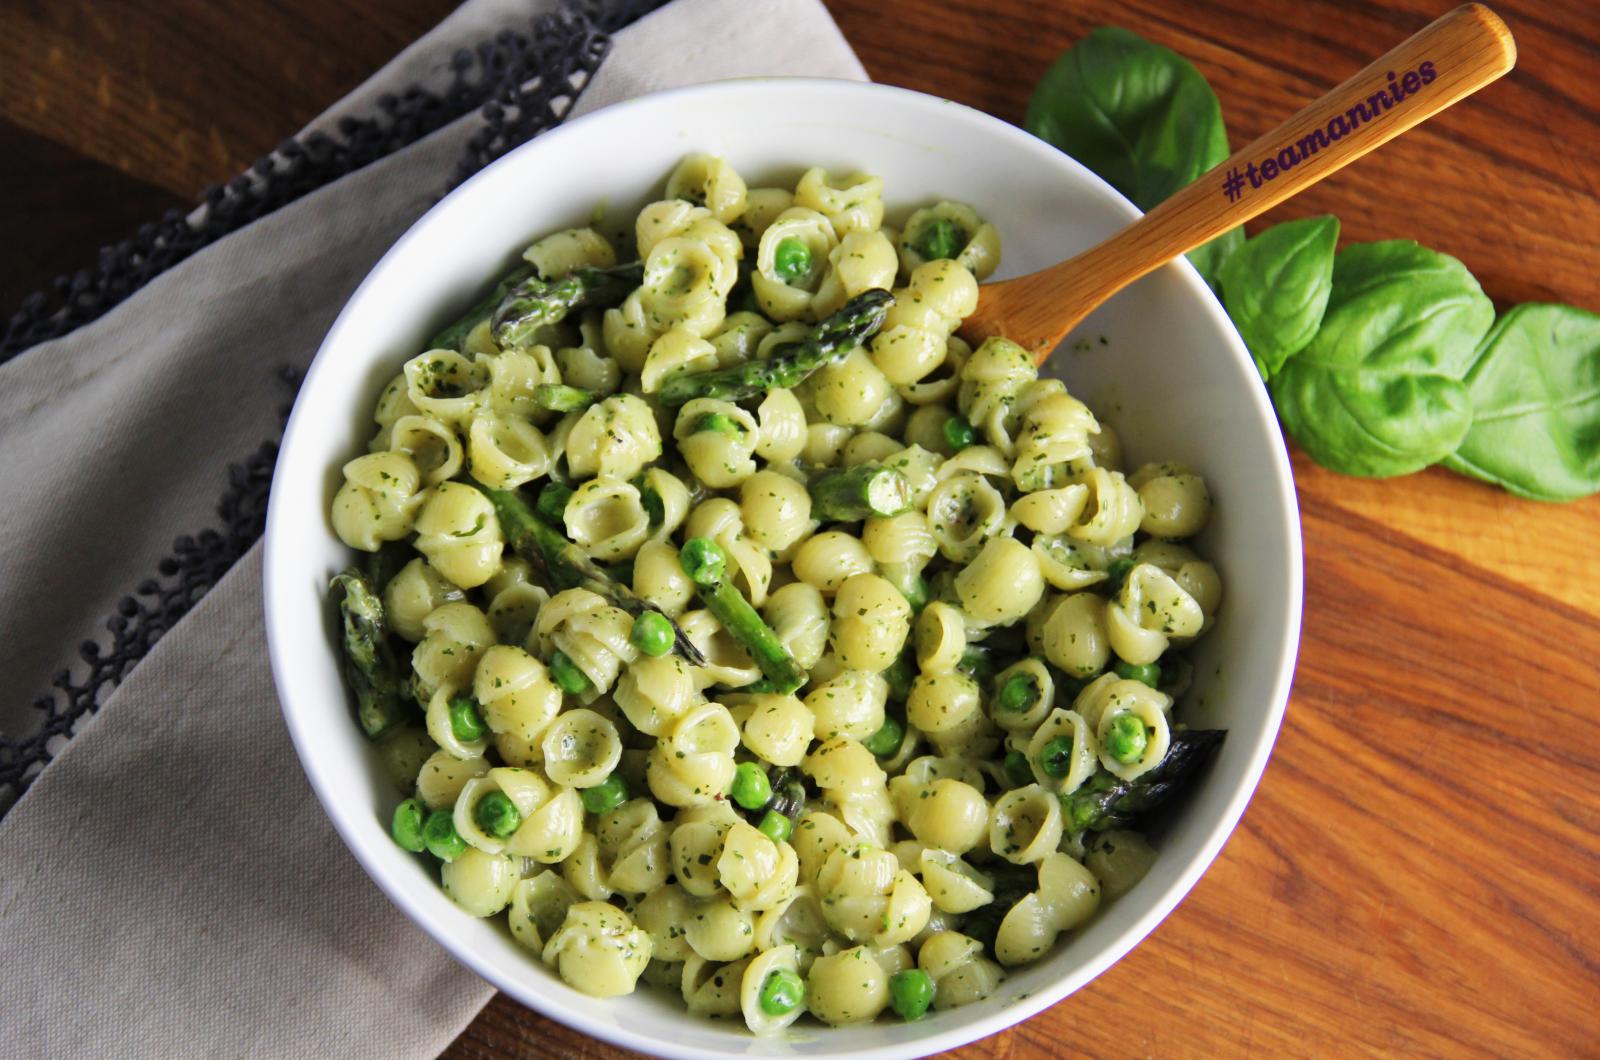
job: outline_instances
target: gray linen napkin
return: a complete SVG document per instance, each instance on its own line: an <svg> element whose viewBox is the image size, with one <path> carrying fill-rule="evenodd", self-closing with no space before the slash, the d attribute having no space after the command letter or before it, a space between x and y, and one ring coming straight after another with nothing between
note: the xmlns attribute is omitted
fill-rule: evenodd
<svg viewBox="0 0 1600 1060"><path fill-rule="evenodd" d="M251 550L138 665L0 823L0 1056L433 1056L458 1034L492 992L394 909L348 855L311 794L288 741L271 682L261 622L260 547ZM480 119L460 121L227 237L165 273L103 318L0 368L0 642L8 692L0 700L0 731L18 732L31 722L25 701L127 591L152 571L175 533L212 524L211 507L226 484L225 461L243 458L274 433L287 390L274 377L280 365L305 366L343 302L384 250L438 197ZM679 0L622 31L574 114L660 88L736 76L786 74L863 78L865 74L817 0ZM358 104L443 69L451 49L550 5L547 1L473 0L346 100Z"/></svg>

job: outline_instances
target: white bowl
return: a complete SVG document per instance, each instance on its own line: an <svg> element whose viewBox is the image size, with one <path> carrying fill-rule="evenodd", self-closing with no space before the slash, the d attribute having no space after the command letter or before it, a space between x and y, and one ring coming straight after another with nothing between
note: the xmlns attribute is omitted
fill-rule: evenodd
<svg viewBox="0 0 1600 1060"><path fill-rule="evenodd" d="M1216 499L1215 516L1197 547L1222 571L1226 593L1217 626L1197 647L1197 682L1183 716L1192 724L1230 730L1215 763L1154 837L1161 853L1149 875L1041 962L1013 972L991 999L909 1024L887 1021L837 1030L807 1025L778 1040L758 1040L733 1023L691 1017L674 1001L644 987L627 998L596 1000L569 988L493 923L472 918L451 904L422 860L394 845L386 825L398 797L380 777L372 749L355 724L337 664L335 617L325 600L329 578L352 558L330 529L328 513L343 462L363 450L377 393L434 328L453 316L535 236L587 220L597 204L629 212L659 195L666 173L689 151L724 155L753 185L793 181L810 165L882 175L892 220L941 197L969 202L997 226L1005 241L1001 277L1032 271L1084 249L1136 219L1138 210L1081 165L1013 126L958 104L887 86L821 80L774 79L717 83L654 95L614 106L545 134L486 169L425 214L379 262L335 322L301 387L278 460L266 532L265 603L272 666L289 730L316 793L350 850L394 903L467 966L532 1009L620 1046L670 1056L911 1056L954 1047L1002 1029L1055 1004L1105 969L1153 930L1191 888L1230 835L1261 775L1285 709L1298 639L1302 583L1299 523L1290 469L1274 416L1244 346L1218 303L1186 261L1166 266L1114 298L1071 336L1049 366L1120 431L1130 468L1150 459L1181 460L1203 473Z"/></svg>

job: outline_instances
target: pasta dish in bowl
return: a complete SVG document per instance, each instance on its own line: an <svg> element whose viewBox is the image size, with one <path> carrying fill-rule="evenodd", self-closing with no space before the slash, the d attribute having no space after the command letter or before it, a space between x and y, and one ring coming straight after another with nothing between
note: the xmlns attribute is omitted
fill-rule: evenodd
<svg viewBox="0 0 1600 1060"><path fill-rule="evenodd" d="M1263 765L1284 703L1299 611L1298 533L1283 450L1238 340L1193 274L1165 269L1095 314L1042 376L1024 350L999 338L972 348L954 335L985 277L1061 258L1125 221L1131 207L1052 149L964 108L877 86L773 80L706 86L615 107L528 144L443 201L379 265L329 334L289 427L269 520L268 607L275 671L296 745L341 834L392 898L477 971L540 1010L623 1045L672 1054L780 1051L905 1055L971 1040L1059 998L1124 952L1181 897L1229 832ZM838 125L762 120L801 105ZM1012 168L975 165L972 148L1016 156ZM447 245L450 281L419 267ZM567 188L518 185L533 173L560 173Z"/></svg>

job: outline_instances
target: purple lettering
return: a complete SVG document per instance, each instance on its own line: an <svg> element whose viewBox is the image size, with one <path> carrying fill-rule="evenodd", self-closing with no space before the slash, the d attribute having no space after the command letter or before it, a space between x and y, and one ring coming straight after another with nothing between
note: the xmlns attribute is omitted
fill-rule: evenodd
<svg viewBox="0 0 1600 1060"><path fill-rule="evenodd" d="M1288 170L1300 162L1301 158L1295 150L1294 146L1291 145L1280 151L1276 159L1278 167L1282 170Z"/></svg>
<svg viewBox="0 0 1600 1060"><path fill-rule="evenodd" d="M1321 128L1314 130L1307 136L1298 141L1297 146L1302 159L1308 158L1319 150L1329 145L1329 135Z"/></svg>
<svg viewBox="0 0 1600 1060"><path fill-rule="evenodd" d="M1246 175L1250 182L1253 188L1260 188L1262 183L1262 174L1259 173L1254 163L1248 163L1246 169Z"/></svg>
<svg viewBox="0 0 1600 1060"><path fill-rule="evenodd" d="M1261 175L1264 180L1269 180L1273 179L1277 176L1279 171L1277 161L1270 157L1262 160L1260 168Z"/></svg>
<svg viewBox="0 0 1600 1060"><path fill-rule="evenodd" d="M1327 137L1335 142L1351 131L1351 126L1344 115L1339 115L1330 121L1327 128Z"/></svg>
<svg viewBox="0 0 1600 1060"><path fill-rule="evenodd" d="M1418 70L1422 85L1430 84L1436 79L1436 71L1434 65L1431 61L1426 61L1420 64Z"/></svg>
<svg viewBox="0 0 1600 1060"><path fill-rule="evenodd" d="M1368 98L1367 103L1371 110L1374 117L1393 107L1394 103L1385 90L1381 89Z"/></svg>
<svg viewBox="0 0 1600 1060"><path fill-rule="evenodd" d="M1393 71L1389 71L1387 75L1389 86L1388 90L1393 97L1397 102L1404 99L1407 93L1400 86Z"/></svg>
<svg viewBox="0 0 1600 1060"><path fill-rule="evenodd" d="M1404 76L1402 83L1404 89L1407 94L1414 93L1420 90L1422 81L1416 72L1407 72Z"/></svg>
<svg viewBox="0 0 1600 1060"><path fill-rule="evenodd" d="M1374 116L1372 112L1368 110L1367 104L1359 101L1355 106L1349 109L1345 116L1348 120L1346 133L1359 127L1362 122L1370 122Z"/></svg>

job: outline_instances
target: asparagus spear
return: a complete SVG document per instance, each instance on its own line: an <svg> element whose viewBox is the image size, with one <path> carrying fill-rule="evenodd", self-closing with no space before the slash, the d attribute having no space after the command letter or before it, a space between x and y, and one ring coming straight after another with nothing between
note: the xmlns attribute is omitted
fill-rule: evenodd
<svg viewBox="0 0 1600 1060"><path fill-rule="evenodd" d="M986 644L969 644L957 664L957 670L966 674L980 685L987 688L997 668L993 649Z"/></svg>
<svg viewBox="0 0 1600 1060"><path fill-rule="evenodd" d="M879 574L901 592L915 612L920 612L929 601L929 585L915 565L903 563L879 564Z"/></svg>
<svg viewBox="0 0 1600 1060"><path fill-rule="evenodd" d="M657 397L666 406L681 405L694 398L705 397L735 401L761 394L773 388L793 388L832 359L865 342L880 329L894 297L886 290L874 289L861 293L814 327L804 340L778 347L770 357L719 369L673 375L664 380Z"/></svg>
<svg viewBox="0 0 1600 1060"><path fill-rule="evenodd" d="M1012 907L1026 895L1037 888L1037 870L1032 866L1014 866L1003 862L985 866L985 871L992 879L991 893L995 896L993 901L974 911L961 923L961 932L982 943L990 956L994 957L994 945L1000 924Z"/></svg>
<svg viewBox="0 0 1600 1060"><path fill-rule="evenodd" d="M761 669L773 692L780 694L793 693L809 679L806 671L800 667L773 631L733 584L725 579L726 557L721 547L709 538L697 537L686 542L679 554L680 566L693 582L702 601L728 632L751 656Z"/></svg>
<svg viewBox="0 0 1600 1060"><path fill-rule="evenodd" d="M771 796L764 805L750 815L758 830L776 842L787 841L792 835L797 821L805 810L807 794L799 772L793 768L785 768L777 771L770 779Z"/></svg>
<svg viewBox="0 0 1600 1060"><path fill-rule="evenodd" d="M535 512L550 524L563 525L565 509L575 491L572 487L564 483L552 480L545 485L540 491L534 507Z"/></svg>
<svg viewBox="0 0 1600 1060"><path fill-rule="evenodd" d="M1166 756L1155 768L1131 781L1121 780L1103 770L1076 792L1062 798L1066 826L1070 833L1127 826L1140 816L1165 802L1191 781L1220 745L1226 734L1226 730L1187 730L1173 733Z"/></svg>
<svg viewBox="0 0 1600 1060"><path fill-rule="evenodd" d="M745 427L733 418L721 412L709 412L699 416L694 423L692 429L693 434L705 432L717 433L737 438L745 433Z"/></svg>
<svg viewBox="0 0 1600 1060"><path fill-rule="evenodd" d="M905 476L898 470L869 463L847 468L824 470L807 483L812 502L812 515L821 521L852 522L875 516L887 517L900 514L911 505L911 492Z"/></svg>
<svg viewBox="0 0 1600 1060"><path fill-rule="evenodd" d="M429 343L429 349L449 349L459 351L467 335L480 323L488 319L493 310L501 303L512 288L533 275L531 266L521 265L502 278L488 295L476 303L459 318L434 336Z"/></svg>
<svg viewBox="0 0 1600 1060"><path fill-rule="evenodd" d="M403 679L388 637L388 629L381 599L371 581L357 569L351 568L335 577L329 588L334 591L344 590L339 602L343 627L344 665L347 681L356 694L358 720L369 737L376 738L404 719Z"/></svg>
<svg viewBox="0 0 1600 1060"><path fill-rule="evenodd" d="M805 810L807 798L802 776L796 768L790 767L780 770L772 777L773 796L763 809L770 811L775 811L789 818L792 822L797 821Z"/></svg>
<svg viewBox="0 0 1600 1060"><path fill-rule="evenodd" d="M383 544L377 552L366 554L362 566L362 572L375 592L380 596L384 588L417 553L408 542L392 541Z"/></svg>
<svg viewBox="0 0 1600 1060"><path fill-rule="evenodd" d="M469 478L468 482L487 496L494 506L501 529L514 550L534 566L553 589L584 588L605 598L608 602L635 617L648 611L662 613L671 623L674 636L674 650L692 665L705 665L705 658L680 627L654 605L638 597L626 586L614 580L585 555L578 547L542 520L520 495L513 491L493 489Z"/></svg>
<svg viewBox="0 0 1600 1060"><path fill-rule="evenodd" d="M542 384L535 387L532 395L534 404L544 409L557 412L570 412L584 409L600 400L600 395L590 390L559 384Z"/></svg>
<svg viewBox="0 0 1600 1060"><path fill-rule="evenodd" d="M506 293L492 314L491 323L496 343L502 346L527 344L539 327L559 322L575 309L618 305L643 279L643 265L636 262L608 268L582 267L563 277L547 281L535 276L525 278Z"/></svg>

